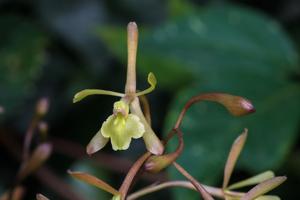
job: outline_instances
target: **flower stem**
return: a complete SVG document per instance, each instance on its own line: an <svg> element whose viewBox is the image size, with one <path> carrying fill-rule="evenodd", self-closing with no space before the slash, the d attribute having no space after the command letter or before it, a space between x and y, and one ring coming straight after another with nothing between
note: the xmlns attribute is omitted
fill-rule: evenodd
<svg viewBox="0 0 300 200"><path fill-rule="evenodd" d="M149 152L147 152L138 159L133 165L127 174L119 190L119 191L121 195L121 199L124 200L126 199L126 196L129 189L131 185L133 180L137 173L140 169L144 163L151 155L151 153Z"/></svg>
<svg viewBox="0 0 300 200"><path fill-rule="evenodd" d="M127 35L128 51L128 59L127 74L127 78L125 88L125 93L128 94L135 94L136 90L136 58L138 42L138 31L137 24L134 22L130 22L127 27L127 31L128 37Z"/></svg>
<svg viewBox="0 0 300 200"><path fill-rule="evenodd" d="M196 190L196 188L188 181L169 181L156 185L152 185L144 188L138 191L131 194L127 197L127 200L134 200L145 195L161 190L170 187L181 187L189 189ZM222 190L222 189L204 185L202 186L212 195L219 198L224 198L224 194Z"/></svg>
<svg viewBox="0 0 300 200"><path fill-rule="evenodd" d="M175 162L173 162L173 164L177 170L189 180L194 186L201 195L202 196L204 200L213 200L212 196L209 194L203 186L182 167L178 164Z"/></svg>

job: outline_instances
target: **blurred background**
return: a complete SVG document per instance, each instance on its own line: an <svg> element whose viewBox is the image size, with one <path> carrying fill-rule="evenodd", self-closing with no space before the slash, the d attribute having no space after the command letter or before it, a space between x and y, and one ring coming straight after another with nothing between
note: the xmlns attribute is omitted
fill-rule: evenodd
<svg viewBox="0 0 300 200"><path fill-rule="evenodd" d="M300 199L300 145L299 141L300 103L300 73L299 56L300 34L300 1L294 0L261 1L257 0L191 0L187 1L173 0L118 0L37 0L0 0L0 178L0 195L12 187L20 165L18 158L26 132L34 115L36 103L40 98L47 97L50 103L49 111L43 120L48 126L47 136L53 147L53 153L45 165L22 182L25 189L24 199L34 199L35 193L43 193L51 199L79 199L91 200L96 199L110 199L109 195L93 187L72 179L66 173L67 169L86 171L104 180L118 188L131 162L145 151L142 140L133 141L130 150L123 152L112 152L110 145L91 159L85 156L85 146L111 112L113 103L117 98L106 96L94 96L76 104L72 103L73 94L85 88L97 88L122 92L124 88L127 58L126 35L126 26L129 21L136 21L140 30L138 57L138 88L141 90L147 87L147 74L153 71L158 80L158 88L148 96L151 107L153 126L161 138L170 130L181 108L190 97L205 92L224 92L246 97L251 100L256 108L257 112L249 116L238 118L232 117L221 106L210 103L200 103L189 110L183 122L185 149L178 162L201 182L217 186L221 185L223 168L232 142L245 128L249 128L249 137L234 174L232 181L241 180L260 172L272 170L279 175L288 175L288 181L273 193L280 195L284 199ZM198 199L198 193L184 189L169 189L141 198L145 199ZM143 176L140 183L135 186L134 190L162 179L185 179L171 167L166 172L153 176ZM176 148L177 142L175 138L169 146L169 152ZM36 134L33 140L33 147L38 143L41 137Z"/></svg>

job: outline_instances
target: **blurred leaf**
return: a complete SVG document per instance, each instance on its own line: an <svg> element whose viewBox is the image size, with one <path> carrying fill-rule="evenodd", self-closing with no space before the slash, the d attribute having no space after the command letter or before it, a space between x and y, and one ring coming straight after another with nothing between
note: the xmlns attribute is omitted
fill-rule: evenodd
<svg viewBox="0 0 300 200"><path fill-rule="evenodd" d="M272 72L276 74L296 69L295 62L297 56L289 41L276 23L258 13L249 10L231 6L226 6L222 7L208 7L197 12L169 21L153 30L144 27L140 27L139 51L137 61L138 65L143 72L147 73L153 71L156 75L159 83L174 89L178 86L193 79L218 83L221 75L223 80L235 78L236 74L232 72L239 68L243 70L242 74L248 77L245 81L250 79L255 75L260 74L272 78L273 74L268 72L268 68L263 68L258 66L267 65L272 68ZM122 27L107 27L103 26L98 30L101 37L107 44L108 48L125 63L127 58L126 37L126 26ZM253 66L257 68L253 71Z"/></svg>
<svg viewBox="0 0 300 200"><path fill-rule="evenodd" d="M109 1L105 1L108 9L110 13L110 21L120 21L126 23L133 19L139 23L148 24L160 23L161 21L165 19L167 13L168 15L167 8L168 1L154 0L149 1L131 0L107 0Z"/></svg>
<svg viewBox="0 0 300 200"><path fill-rule="evenodd" d="M171 111L167 119L167 130L171 127L183 104L188 98L201 92L222 91L249 98L257 109L257 114L236 120L218 107L207 107L208 104L194 106L187 114L183 124L183 132L189 135L185 136L186 149L179 162L201 181L209 183L214 182L220 177L230 145L238 133L245 127L249 127L249 138L240 162L244 168L256 172L279 166L294 142L300 113L299 107L300 92L299 85L289 80L289 76L296 71L299 63L295 50L286 36L277 23L254 11L242 8L230 6L221 7L208 7L194 13L171 20L153 30L140 28L140 37L138 57L138 65L145 74L152 71L157 75L158 84L174 90L188 82L194 82L193 86L180 92L171 107ZM122 27L107 27L101 26L100 35L112 52L120 58L125 65L127 57L126 46L126 24ZM176 198L181 199L186 198L183 190ZM190 165L191 161L198 161Z"/></svg>
<svg viewBox="0 0 300 200"><path fill-rule="evenodd" d="M169 5L168 6L171 17L177 17L183 15L185 15L196 10L195 7L195 5L191 4L191 2L190 1L178 0L170 0L168 1Z"/></svg>
<svg viewBox="0 0 300 200"><path fill-rule="evenodd" d="M167 125L165 130L170 130L185 102L191 97L200 93L218 91L246 97L251 100L256 108L257 114L237 119L230 116L221 108L208 103L196 105L189 110L183 122L182 128L185 140L185 150L178 162L185 166L190 173L205 183L212 183L220 178L222 170L230 145L238 133L245 127L249 128L249 137L240 163L244 168L255 172L278 167L294 143L297 132L300 113L300 85L289 79L291 74L295 73L298 69L298 57L288 38L275 22L253 11L242 8L229 6L225 7L208 7L197 14L179 18L154 31L141 41L142 50L139 51L140 64L145 70L154 66L148 64L149 59L159 67L152 69L158 77L158 84L162 83L173 88L182 81L187 78L194 80L194 84L187 89L182 90L177 96L170 108L171 110L167 118ZM186 198L188 191L182 191L176 194L177 199ZM177 174L171 172L172 178L178 178ZM198 161L190 165L191 161ZM186 77L186 72L191 75ZM170 148L175 147L175 142ZM173 70L177 71L175 76ZM176 62L176 66L171 65ZM166 81L161 81L162 77Z"/></svg>
<svg viewBox="0 0 300 200"><path fill-rule="evenodd" d="M1 16L0 21L0 27L2 27L0 31L0 93L1 91L0 99L0 103L5 109L7 115L11 114L16 111L26 98L30 96L35 88L34 82L39 74L41 67L44 62L44 51L47 39L44 33L36 27L36 25L19 17L6 15L8 16Z"/></svg>
<svg viewBox="0 0 300 200"><path fill-rule="evenodd" d="M176 87L183 83L190 81L190 73L186 72L181 64L174 60L163 57L156 57L158 55L155 49L153 49L152 42L157 42L155 38L153 38L152 33L150 34L148 30L143 27L139 27L139 43L138 47L137 60L138 72L143 72L146 76L150 71L154 73L158 81L158 85L173 86L169 89L177 89ZM123 63L127 63L127 59L126 26L124 23L124 27L108 26L99 28L98 32L103 41L107 43L108 48L117 56L118 56ZM161 50L160 51L166 50L159 46L155 47ZM171 70L172 72L172 76L169 76ZM168 52L164 52L165 55Z"/></svg>
<svg viewBox="0 0 300 200"><path fill-rule="evenodd" d="M238 133L245 127L249 128L250 135L240 162L245 169L257 172L279 166L290 149L296 137L300 113L300 86L288 78L299 69L298 58L296 52L288 38L276 22L254 11L239 7L229 6L222 7L207 7L195 13L177 18L154 30L145 30L140 28L140 34L138 58L138 65L145 72L153 71L157 75L158 86L163 85L176 90L187 81L195 83L187 89L182 90L175 99L168 116L166 130L170 130L185 102L192 96L205 92L220 91L246 97L252 101L257 110L256 114L238 119L231 117L219 107L207 107L208 104L194 106L186 115L182 128L184 133L189 134L185 138L185 150L179 161L185 167L202 182L211 183L216 181L220 176L230 145ZM126 64L126 33L124 28L101 28L100 35L110 49ZM190 165L191 160L198 160L198 162ZM175 195L180 199L185 198L185 194L181 196ZM175 144L170 148L174 148Z"/></svg>
<svg viewBox="0 0 300 200"><path fill-rule="evenodd" d="M41 0L36 3L36 10L40 17L42 22L69 46L73 50L85 61L87 68L91 73L90 75L95 75L103 72L107 65L107 56L108 56L104 50L103 45L96 36L95 31L96 27L106 22L108 17L108 13L103 4L103 1L93 0L86 1L84 0L74 0L71 4L69 0Z"/></svg>

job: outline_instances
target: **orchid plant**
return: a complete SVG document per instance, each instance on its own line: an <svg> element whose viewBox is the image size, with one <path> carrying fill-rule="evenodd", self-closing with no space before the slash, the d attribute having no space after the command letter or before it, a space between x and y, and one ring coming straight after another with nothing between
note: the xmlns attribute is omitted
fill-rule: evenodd
<svg viewBox="0 0 300 200"><path fill-rule="evenodd" d="M91 155L102 149L110 140L113 151L124 150L129 148L132 139L143 138L147 151L132 165L119 189L116 189L102 180L83 172L77 172L67 171L71 176L112 194L112 200L133 200L150 193L169 187L181 187L198 191L201 199L210 200L217 198L228 200L276 200L280 197L265 194L279 185L287 179L283 176L276 177L272 171L267 171L250 178L229 185L230 180L234 167L246 141L248 133L247 129L239 136L233 144L228 156L224 171L224 178L222 187L214 187L205 185L198 181L181 166L175 161L184 149L184 141L180 126L185 115L189 108L195 103L202 101L210 101L218 103L222 105L234 116L243 116L254 112L255 110L251 102L245 98L223 93L215 93L201 94L190 99L183 108L173 128L164 140L160 140L151 127L151 119L149 111L149 106L144 96L155 89L157 82L153 73L149 73L148 78L149 88L142 91L138 92L136 88L136 58L138 42L138 29L136 23L130 22L127 27L128 35L128 57L127 78L124 93L97 89L86 89L77 93L74 97L73 103L78 102L90 95L108 95L115 96L119 98L112 106L112 113L102 124L99 130L91 140L86 148L87 154ZM144 172L157 173L170 166L174 166L187 180L170 180L165 182L153 184L128 195L129 189L138 172ZM164 150L169 140L175 135L177 135L179 142L177 149L173 152L167 154ZM237 189L252 185L256 185L246 193L237 191ZM38 194L36 199L48 199L42 195Z"/></svg>

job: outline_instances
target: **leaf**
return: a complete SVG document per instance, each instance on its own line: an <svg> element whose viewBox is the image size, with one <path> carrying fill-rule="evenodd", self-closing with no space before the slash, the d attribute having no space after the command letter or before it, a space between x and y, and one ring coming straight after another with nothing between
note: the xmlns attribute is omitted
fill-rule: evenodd
<svg viewBox="0 0 300 200"><path fill-rule="evenodd" d="M225 160L231 144L239 132L246 126L249 130L248 141L242 154L239 164L245 170L255 173L269 169L278 168L294 143L297 133L300 111L300 85L290 79L290 74L295 73L299 64L297 55L288 38L275 22L256 12L237 7L228 6L223 8L217 7L208 7L195 14L176 19L152 32L152 38L148 37L149 42L143 44L144 39L140 43L143 48L145 58L149 56L156 60L157 71L153 70L157 76L159 84L162 77L175 78L169 82L164 82L165 86L174 88L176 84L186 78L184 74L188 72L193 83L178 93L170 107L170 111L166 119L165 131L172 128L178 115L184 104L190 97L203 93L215 91L229 93L234 95L243 96L251 100L257 111L254 115L238 118L231 117L221 108L209 103L201 103L195 106L188 111L182 124L182 130L184 134L185 149L178 161L192 174L200 181L208 184L216 182L221 176ZM192 193L185 191L181 191L175 194L176 199L188 198L193 199ZM176 62L183 75L179 77L173 75L172 62ZM176 179L178 176L171 170L171 177ZM161 58L171 61L162 65ZM175 148L176 144L171 142L170 149ZM156 49L151 55L147 49ZM160 36L160 40L153 39L158 35ZM147 61L139 66L147 65Z"/></svg>
<svg viewBox="0 0 300 200"><path fill-rule="evenodd" d="M232 146L228 156L224 171L223 188L224 189L227 187L231 177L233 171L237 161L240 154L243 149L245 142L246 142L248 130L246 128L243 133L235 140Z"/></svg>
<svg viewBox="0 0 300 200"><path fill-rule="evenodd" d="M88 184L92 185L101 189L105 191L114 195L118 195L119 193L119 192L108 184L94 176L91 175L83 172L73 172L69 170L68 172L71 176Z"/></svg>
<svg viewBox="0 0 300 200"><path fill-rule="evenodd" d="M255 199L256 200L279 200L281 199L277 196L267 195L263 195L265 196L261 196Z"/></svg>
<svg viewBox="0 0 300 200"><path fill-rule="evenodd" d="M47 39L46 35L42 31L38 29L36 25L19 17L7 15L0 18L0 26L6 28L0 30L1 39L0 50L0 104L6 109L6 115L10 115L18 111L21 105L24 104L25 99L31 95L35 88L34 82L37 78L40 72L42 64L44 63L44 50L46 45Z"/></svg>
<svg viewBox="0 0 300 200"><path fill-rule="evenodd" d="M41 0L36 3L37 13L44 24L47 24L47 28L58 36L75 51L86 61L86 70L91 71L90 76L94 78L93 74L99 76L99 74L103 73L107 64L107 56L101 43L94 32L97 26L106 22L109 17L108 13L105 10L105 3L94 0L90 1L74 1L71 5L68 0Z"/></svg>
<svg viewBox="0 0 300 200"><path fill-rule="evenodd" d="M300 112L300 85L290 79L290 75L299 71L299 62L296 51L285 33L275 21L255 11L240 7L228 5L223 7L207 6L200 10L167 21L153 30L140 28L140 34L139 49L137 61L138 71L145 73L152 71L156 74L159 85L174 90L182 89L175 97L166 120L165 130L170 130L173 126L177 117L185 102L192 96L208 92L224 92L246 97L251 100L257 111L254 115L234 119L221 109L208 103L199 104L190 109L185 117L182 127L185 143L185 149L178 162L185 166L190 173L196 176L198 180L207 184L216 182L221 176L226 156L232 143L240 131L246 126L249 130L249 137L239 163L243 169L255 173L269 169L278 168L293 145L297 134ZM117 28L101 27L100 35L107 46L126 64L126 41L125 32ZM176 199L193 199L190 192L181 190L175 194ZM177 179L177 175L171 170L171 177ZM174 148L176 144L171 142L170 149Z"/></svg>
<svg viewBox="0 0 300 200"><path fill-rule="evenodd" d="M232 190L240 188L247 186L254 185L262 182L272 178L276 175L273 174L275 173L271 171L267 171L262 173L261 173L252 177L246 179L233 184L227 187L227 189Z"/></svg>
<svg viewBox="0 0 300 200"><path fill-rule="evenodd" d="M68 183L77 191L84 197L87 199L107 199L111 198L111 195L104 191L85 183L86 182L80 181L79 181L70 176L68 176ZM74 170L79 171L86 171L102 179L109 180L110 180L110 177L108 172L100 168L95 166L90 162L85 159L82 160L78 161L72 166L73 171Z"/></svg>
<svg viewBox="0 0 300 200"><path fill-rule="evenodd" d="M240 199L242 200L252 200L272 190L277 187L281 184L286 180L286 177L282 176L283 177L275 177L265 181L261 183L253 188Z"/></svg>

